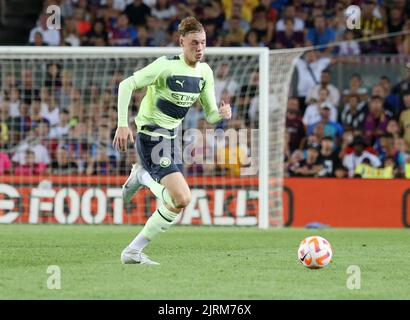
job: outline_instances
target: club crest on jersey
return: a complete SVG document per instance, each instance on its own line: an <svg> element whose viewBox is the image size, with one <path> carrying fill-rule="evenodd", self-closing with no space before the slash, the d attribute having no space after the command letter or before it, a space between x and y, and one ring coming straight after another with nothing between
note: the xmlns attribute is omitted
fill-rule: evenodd
<svg viewBox="0 0 410 320"><path fill-rule="evenodd" d="M159 163L161 167L165 168L170 166L171 162L171 160L167 157L163 157L159 159L161 160L160 161Z"/></svg>

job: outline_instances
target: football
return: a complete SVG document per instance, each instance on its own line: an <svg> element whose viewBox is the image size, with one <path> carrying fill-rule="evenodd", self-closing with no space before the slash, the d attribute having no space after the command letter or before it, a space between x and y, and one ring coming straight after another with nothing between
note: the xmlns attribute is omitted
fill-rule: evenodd
<svg viewBox="0 0 410 320"><path fill-rule="evenodd" d="M298 251L298 258L301 263L306 267L312 269L318 269L323 267L327 265L331 262L332 256L332 248L330 244L327 240L322 237L318 236L311 236L306 238L300 243Z"/></svg>

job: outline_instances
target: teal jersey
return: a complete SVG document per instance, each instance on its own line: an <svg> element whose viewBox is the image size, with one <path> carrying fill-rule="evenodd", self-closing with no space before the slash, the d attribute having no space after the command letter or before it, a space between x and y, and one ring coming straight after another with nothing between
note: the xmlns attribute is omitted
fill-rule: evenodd
<svg viewBox="0 0 410 320"><path fill-rule="evenodd" d="M128 97L129 91L142 88L147 86L147 92L143 99L139 108L138 114L135 119L137 127L137 131L152 135L160 135L171 137L170 135L154 133L145 129L147 126L154 127L158 127L170 130L177 128L181 123L190 107L199 99L200 103L204 110L207 121L212 124L221 120L215 98L213 73L209 65L203 62L197 62L194 68L187 65L182 55L171 57L162 56L142 69L137 71L130 77L125 80L120 84L118 101L119 115L119 126L127 126L127 115L126 113L131 96Z"/></svg>

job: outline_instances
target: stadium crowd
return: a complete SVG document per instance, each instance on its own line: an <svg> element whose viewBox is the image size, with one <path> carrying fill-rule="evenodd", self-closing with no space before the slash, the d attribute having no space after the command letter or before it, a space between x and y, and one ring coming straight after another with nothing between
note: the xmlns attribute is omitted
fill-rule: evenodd
<svg viewBox="0 0 410 320"><path fill-rule="evenodd" d="M386 178L401 177L410 178L410 67L407 78L398 82L383 75L372 88L363 82L359 74L352 74L348 88L338 88L332 79L331 66L345 56L365 54L410 54L410 35L355 43L354 38L366 38L384 33L410 30L410 4L404 0L394 0L387 3L374 0L355 1L295 0L242 0L180 1L158 0L45 0L44 8L52 4L60 5L63 19L61 31L46 28L47 15L42 13L28 36L28 45L40 46L178 46L177 24L186 15L194 15L200 19L206 29L208 46L267 46L273 49L299 47L310 45L324 45L321 49L307 52L296 62L297 86L294 96L289 97L286 120L285 176ZM136 156L133 152L122 154L112 148L111 142L116 123L116 88L124 75L112 74L110 88L102 92L93 85L78 89L73 82L73 75L56 63L49 63L42 82L35 81L34 71L25 67L17 74L2 74L0 93L0 174L26 175L31 174L127 174ZM215 87L217 100L232 101L234 120L219 124L219 128L257 127L258 104L257 99L258 72L251 73L248 84L242 85L230 77L229 64L220 64L215 71ZM240 164L192 164L185 167L189 175L217 174L224 175L239 175ZM344 10L349 4L359 4L362 9L362 28L353 32L346 29ZM187 113L184 128L207 129L201 109L197 104ZM216 157L233 157L239 160L249 155L250 145L237 145L234 151L228 148L225 153L216 151ZM135 115L144 92L136 91L132 108ZM325 46L338 40L345 40L338 46ZM205 144L205 148L216 148Z"/></svg>

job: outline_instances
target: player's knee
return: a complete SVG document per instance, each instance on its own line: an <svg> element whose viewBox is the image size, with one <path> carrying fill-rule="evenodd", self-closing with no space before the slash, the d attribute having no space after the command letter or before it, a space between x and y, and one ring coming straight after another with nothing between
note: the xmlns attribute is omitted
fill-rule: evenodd
<svg viewBox="0 0 410 320"><path fill-rule="evenodd" d="M191 192L185 192L183 193L179 193L175 195L174 200L175 203L178 208L183 208L187 206L188 206L191 201Z"/></svg>

